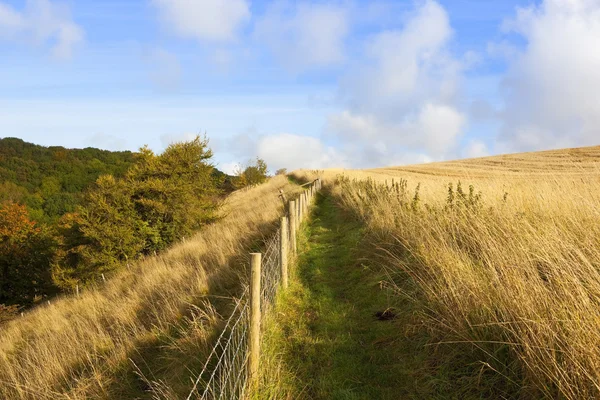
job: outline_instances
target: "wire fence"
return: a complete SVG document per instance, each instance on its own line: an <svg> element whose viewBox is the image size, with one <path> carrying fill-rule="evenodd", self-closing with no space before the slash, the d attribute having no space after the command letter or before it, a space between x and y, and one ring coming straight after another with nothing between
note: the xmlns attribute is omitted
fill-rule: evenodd
<svg viewBox="0 0 600 400"><path fill-rule="evenodd" d="M214 346L211 351L186 400L216 400L220 399L233 400L244 399L246 394L250 375L248 366L250 357L250 340L251 290L247 285L240 298L235 301L235 306ZM270 239L266 241L262 255L262 263L260 269L260 314L263 319L274 303L283 278L282 266L288 262L281 257L291 258L295 251L295 237L298 227L306 215L316 193L321 187L321 182L319 178L311 184L297 200L290 202L289 213L285 218L285 222Z"/></svg>

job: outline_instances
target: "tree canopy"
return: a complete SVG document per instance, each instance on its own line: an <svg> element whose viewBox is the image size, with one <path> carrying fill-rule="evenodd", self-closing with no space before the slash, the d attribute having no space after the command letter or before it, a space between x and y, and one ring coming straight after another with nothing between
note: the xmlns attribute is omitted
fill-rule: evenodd
<svg viewBox="0 0 600 400"><path fill-rule="evenodd" d="M213 175L212 154L206 139L197 137L192 141L170 145L161 155L155 155L148 147L141 148L137 162L122 178L118 179L110 175L102 175L86 195L83 204L77 207L76 211L62 218L60 228L62 241L53 270L55 280L61 287L70 287L93 280L103 273L110 271L140 255L162 250L183 237L187 236L215 218L219 202L221 180Z"/></svg>
<svg viewBox="0 0 600 400"><path fill-rule="evenodd" d="M162 154L156 154L146 146L136 152L112 152L89 148L81 150L38 146L12 138L0 139L0 304L29 304L35 300L51 294L60 288L65 289L95 281L101 274L105 274L142 255L161 251L214 219L224 191L231 183L230 177L215 169L211 162L213 155L206 138L198 136L194 140L170 145Z"/></svg>
<svg viewBox="0 0 600 400"><path fill-rule="evenodd" d="M66 213L73 211L82 199L82 192L95 182L100 175L107 174L122 177L135 161L136 154L128 151L114 152L92 148L78 149L68 149L56 146L46 147L28 143L16 138L2 138L0 142L0 202L9 201L25 204L28 208L32 218L39 222L53 222Z"/></svg>

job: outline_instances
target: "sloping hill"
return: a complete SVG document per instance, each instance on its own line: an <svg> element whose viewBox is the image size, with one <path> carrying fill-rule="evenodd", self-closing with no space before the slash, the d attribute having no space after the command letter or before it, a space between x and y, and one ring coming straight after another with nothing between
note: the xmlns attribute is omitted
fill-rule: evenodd
<svg viewBox="0 0 600 400"><path fill-rule="evenodd" d="M80 200L80 194L102 174L110 174L116 177L122 176L135 161L135 154L129 151L114 152L92 148L80 149L69 149L57 146L47 147L37 145L15 138L0 138L0 202L9 200L27 205L34 220L49 221L73 210Z"/></svg>
<svg viewBox="0 0 600 400"><path fill-rule="evenodd" d="M391 306L397 310L396 335L384 337L378 342L412 369L403 375L405 398L458 399L539 398L585 399L600 398L600 174L600 147L589 147L371 170L326 170L324 174L332 185L331 194L338 206L365 224L367 233L360 257L362 266L380 266L371 276L380 279ZM368 394L348 381L353 398L368 398ZM358 310L362 301L358 298L352 301ZM399 348L412 349L411 353L395 350ZM349 376L353 383L361 379L356 376ZM302 380L287 379L301 384Z"/></svg>
<svg viewBox="0 0 600 400"><path fill-rule="evenodd" d="M417 165L366 170L370 173L396 175L400 173L410 173L442 176L469 177L491 177L496 176L507 177L536 177L559 174L564 175L582 175L599 172L600 146L587 147L512 154L494 156Z"/></svg>
<svg viewBox="0 0 600 400"><path fill-rule="evenodd" d="M283 176L276 176L264 185L233 193L227 199L218 222L204 227L198 234L179 243L158 256L144 258L115 273L113 277L82 292L79 296L71 295L55 299L0 327L0 399L86 399L185 398L206 358L227 314L233 296L238 296L247 263L245 257L275 231L282 211L282 203L278 196L281 188L289 197L300 190Z"/></svg>

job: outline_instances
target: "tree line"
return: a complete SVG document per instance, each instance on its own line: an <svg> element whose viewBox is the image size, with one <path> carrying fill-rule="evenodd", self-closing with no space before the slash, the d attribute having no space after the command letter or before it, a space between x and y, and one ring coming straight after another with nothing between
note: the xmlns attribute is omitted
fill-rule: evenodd
<svg viewBox="0 0 600 400"><path fill-rule="evenodd" d="M170 145L162 154L156 154L146 146L137 153L124 152L114 153L94 149L74 150L36 146L14 139L0 139L0 174L2 185L0 192L0 305L28 305L59 292L86 285L140 257L158 252L216 219L221 200L226 192L241 187L260 183L267 179L267 166L260 158L232 177L217 170L212 163L213 153L209 147L207 138L198 136L194 140ZM45 206L47 201L69 195L69 200L55 210ZM76 185L62 184L74 177Z"/></svg>

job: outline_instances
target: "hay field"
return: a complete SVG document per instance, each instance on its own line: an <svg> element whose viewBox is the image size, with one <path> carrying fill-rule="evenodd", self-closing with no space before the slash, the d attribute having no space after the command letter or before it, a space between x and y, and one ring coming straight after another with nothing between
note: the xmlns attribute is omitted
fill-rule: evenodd
<svg viewBox="0 0 600 400"><path fill-rule="evenodd" d="M398 333L398 341L415 336L425 344L421 347L426 354L422 372L415 375L424 376L441 398L511 398L534 399L544 398L585 399L600 398L600 146L544 152L519 154L414 166L356 171L324 171L340 204L363 220L369 228L373 251L370 257L380 263L387 275L386 283L401 304L411 303L412 330Z"/></svg>

